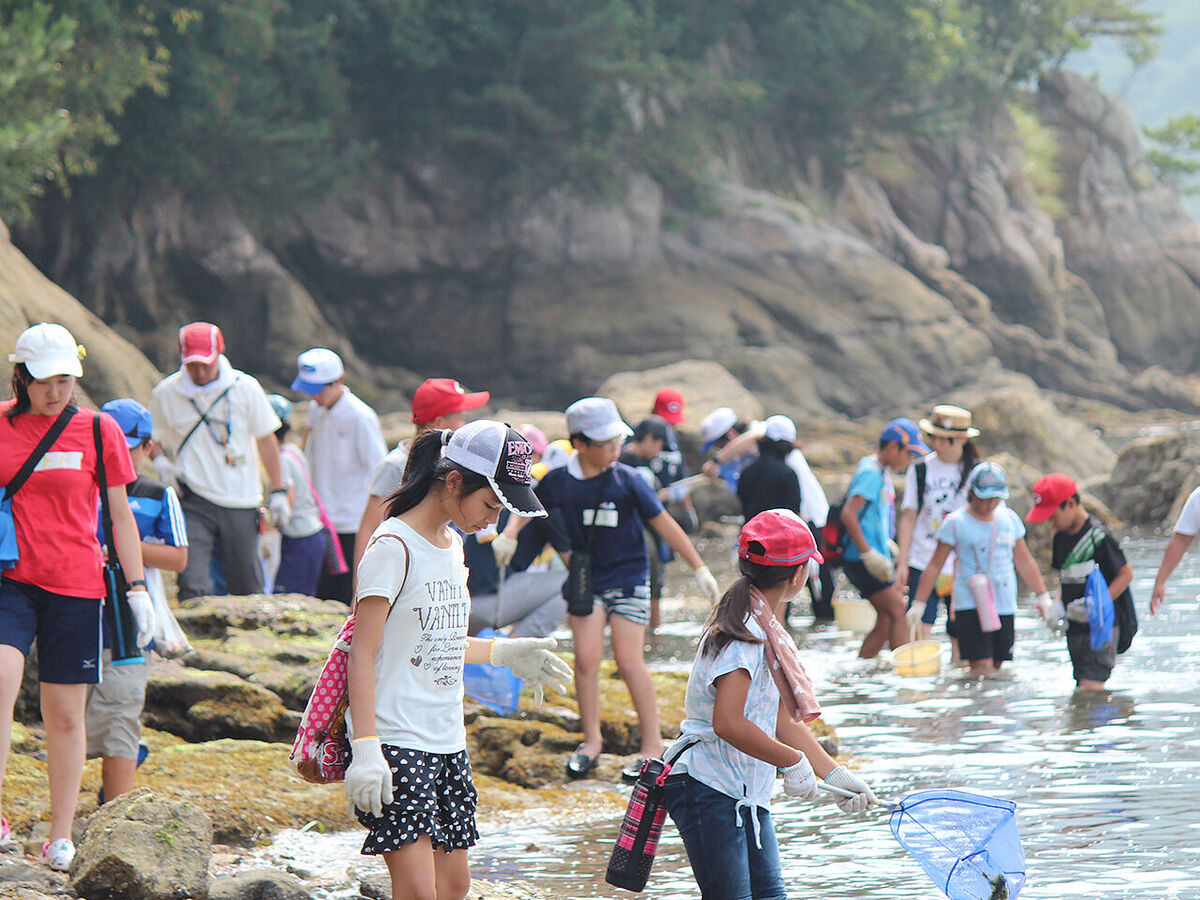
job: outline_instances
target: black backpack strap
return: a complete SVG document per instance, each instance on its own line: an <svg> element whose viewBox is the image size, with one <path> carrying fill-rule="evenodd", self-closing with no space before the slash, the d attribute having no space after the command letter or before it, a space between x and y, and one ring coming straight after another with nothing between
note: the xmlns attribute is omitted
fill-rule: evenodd
<svg viewBox="0 0 1200 900"><path fill-rule="evenodd" d="M103 456L103 444L101 432L100 416L98 412L93 418L92 430L96 455L96 471L99 489L103 532L105 543L109 553L115 555L115 545L113 541L113 526L107 491L107 483L105 467Z"/></svg>
<svg viewBox="0 0 1200 900"><path fill-rule="evenodd" d="M916 514L919 515L924 503L924 499L927 473L927 462L923 459L915 464L915 471L917 498Z"/></svg>
<svg viewBox="0 0 1200 900"><path fill-rule="evenodd" d="M233 382L222 391L204 411L200 410L194 399L189 398L199 417L180 443L174 453L174 458L178 459L184 448L200 426L209 423L208 414L212 412L220 401L225 398L236 384L240 376L234 376Z"/></svg>
<svg viewBox="0 0 1200 900"><path fill-rule="evenodd" d="M64 408L30 455L5 488L4 498L10 500L27 480L41 460L64 430L67 425L79 408L74 402L70 402Z"/></svg>

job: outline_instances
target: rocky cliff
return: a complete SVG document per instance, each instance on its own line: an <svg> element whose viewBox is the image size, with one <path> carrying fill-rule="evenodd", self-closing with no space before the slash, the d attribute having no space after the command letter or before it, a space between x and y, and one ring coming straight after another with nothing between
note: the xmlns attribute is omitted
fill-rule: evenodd
<svg viewBox="0 0 1200 900"><path fill-rule="evenodd" d="M1028 180L1022 135L1007 112L998 112L950 144L909 140L829 185L810 173L791 172L789 191L766 191L747 160L765 154L733 139L714 168L716 213L686 215L665 206L660 187L643 175L630 174L622 196L599 200L562 188L495 207L486 205L467 179L435 158L407 172L371 172L360 195L253 229L225 199L148 196L133 208L88 206L85 198L52 212L18 235L18 243L44 270L163 369L174 368L174 328L194 317L225 324L232 357L242 366L281 381L289 379L295 353L315 343L341 350L363 392L385 409L404 408L403 392L427 374L450 374L522 405L560 407L615 373L691 358L721 362L769 407L804 417L851 416L917 406L972 383L989 357L1049 388L1125 408L1197 409L1197 390L1184 376L1195 366L1200 318L1200 228L1150 174L1132 125L1118 105L1085 79L1061 71L1048 75L1030 101L1042 125L1057 137L1061 209L1056 220L1041 208ZM28 320L43 315L33 300L9 315Z"/></svg>

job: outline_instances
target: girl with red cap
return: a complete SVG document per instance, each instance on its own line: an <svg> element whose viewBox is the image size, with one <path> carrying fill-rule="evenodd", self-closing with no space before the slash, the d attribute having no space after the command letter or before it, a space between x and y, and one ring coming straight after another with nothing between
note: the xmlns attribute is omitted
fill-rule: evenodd
<svg viewBox="0 0 1200 900"><path fill-rule="evenodd" d="M742 527L738 550L740 577L725 593L708 618L688 682L681 735L666 758L674 761L664 790L667 809L678 828L703 897L744 897L756 900L779 900L786 897L770 809L777 769L783 773L785 794L809 800L818 796L817 774L828 784L851 793L835 801L844 813L860 813L878 801L866 783L826 754L806 724L821 713L793 641L776 619L783 606L802 589L807 579L809 559L823 562L812 534L801 518L791 510L775 509L759 513Z"/></svg>

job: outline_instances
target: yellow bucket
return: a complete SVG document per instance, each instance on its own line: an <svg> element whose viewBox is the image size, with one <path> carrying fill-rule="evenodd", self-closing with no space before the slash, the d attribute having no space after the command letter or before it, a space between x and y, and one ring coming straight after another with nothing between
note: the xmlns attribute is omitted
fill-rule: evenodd
<svg viewBox="0 0 1200 900"><path fill-rule="evenodd" d="M876 612L867 600L855 599L857 600L833 600L833 605L835 620L838 628L861 634L866 634L874 628L876 620Z"/></svg>
<svg viewBox="0 0 1200 900"><path fill-rule="evenodd" d="M941 670L942 647L938 641L918 640L900 646L893 651L892 660L897 674L903 676L916 676L937 674Z"/></svg>

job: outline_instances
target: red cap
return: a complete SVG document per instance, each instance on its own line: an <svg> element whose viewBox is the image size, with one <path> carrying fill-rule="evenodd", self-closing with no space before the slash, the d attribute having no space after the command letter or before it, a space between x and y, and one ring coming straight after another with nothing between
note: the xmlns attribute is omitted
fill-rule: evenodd
<svg viewBox="0 0 1200 900"><path fill-rule="evenodd" d="M412 400L412 421L418 425L425 425L442 416L461 411L475 409L483 406L491 399L488 391L469 393L455 380L447 378L426 379L417 389Z"/></svg>
<svg viewBox="0 0 1200 900"><path fill-rule="evenodd" d="M672 388L664 388L658 392L654 403L653 414L659 416L671 424L678 424L684 421L684 401L681 392Z"/></svg>
<svg viewBox="0 0 1200 900"><path fill-rule="evenodd" d="M200 362L206 364L213 364L226 347L221 330L216 325L205 322L194 322L182 327L179 332L179 345L182 363Z"/></svg>
<svg viewBox="0 0 1200 900"><path fill-rule="evenodd" d="M805 563L811 558L822 564L824 559L818 550L814 536L804 521L795 513L786 509L774 509L759 513L743 526L739 537L738 554L740 558L768 566L795 566Z"/></svg>
<svg viewBox="0 0 1200 900"><path fill-rule="evenodd" d="M1077 484L1068 476L1061 473L1053 473L1038 479L1033 486L1033 496L1034 506L1026 516L1026 521L1037 523L1047 521L1064 502L1078 493Z"/></svg>

